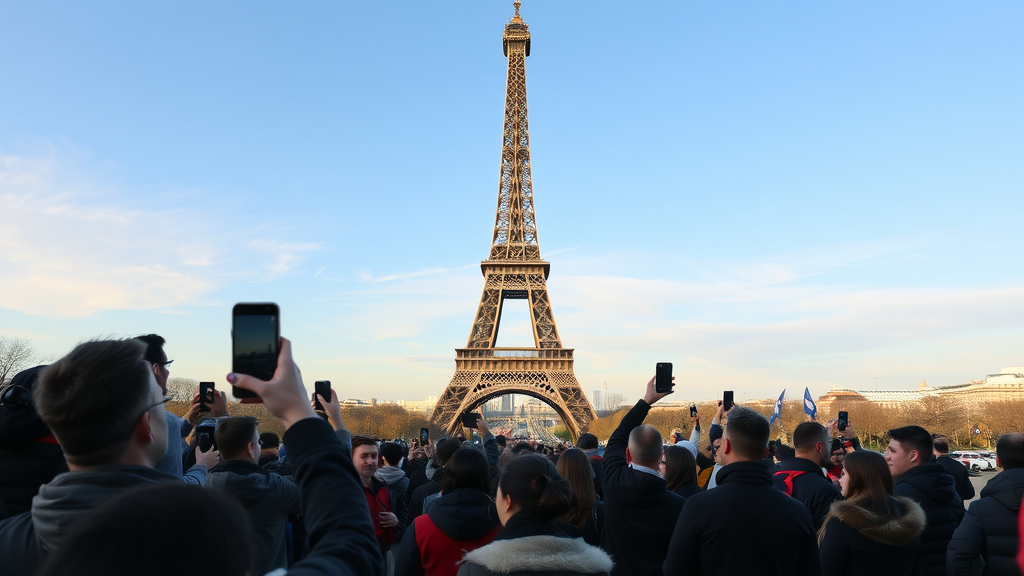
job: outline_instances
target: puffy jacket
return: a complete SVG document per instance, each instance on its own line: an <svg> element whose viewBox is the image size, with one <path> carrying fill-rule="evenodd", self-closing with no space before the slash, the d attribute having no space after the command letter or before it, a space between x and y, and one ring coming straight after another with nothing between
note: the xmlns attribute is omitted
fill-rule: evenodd
<svg viewBox="0 0 1024 576"><path fill-rule="evenodd" d="M928 576L941 576L945 574L946 558L946 548L953 534L964 515L963 503L956 491L954 478L937 463L929 463L915 466L896 478L894 495L909 498L921 505L927 517L928 524L921 537L923 575Z"/></svg>
<svg viewBox="0 0 1024 576"><path fill-rule="evenodd" d="M863 505L842 501L833 502L826 520L825 532L819 544L819 552L823 576L876 576L882 574L895 574L914 576L921 573L921 549L920 536L926 526L926 517L922 507L907 497L888 501L895 514L889 515L868 503Z"/></svg>
<svg viewBox="0 0 1024 576"><path fill-rule="evenodd" d="M477 489L457 489L438 498L430 507L427 513L416 518L410 525L395 555L395 576L455 576L464 553L490 543L501 530L501 525L492 519L490 514L491 502L487 494Z"/></svg>
<svg viewBox="0 0 1024 576"><path fill-rule="evenodd" d="M1018 527L1017 520L1021 501L1024 496L1024 469L1008 469L992 478L981 492L981 498L971 504L963 520L954 533L947 550L947 573L951 575L972 575L972 564L980 555L985 561L984 575L1021 575L1015 560L1018 549Z"/></svg>
<svg viewBox="0 0 1024 576"><path fill-rule="evenodd" d="M779 470L773 474L773 482L776 487L801 502L808 508L816 531L820 529L825 517L829 512L831 504L837 500L842 500L841 494L825 476L822 467L805 458L795 457L785 459L780 463ZM792 490L789 494L787 476L792 486Z"/></svg>

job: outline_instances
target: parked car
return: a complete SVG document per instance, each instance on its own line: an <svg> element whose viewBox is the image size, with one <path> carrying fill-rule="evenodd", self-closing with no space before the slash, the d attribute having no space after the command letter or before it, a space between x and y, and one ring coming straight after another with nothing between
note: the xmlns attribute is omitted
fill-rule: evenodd
<svg viewBox="0 0 1024 576"><path fill-rule="evenodd" d="M960 462L969 469L974 471L993 470L997 468L996 462L994 458L988 458L983 455L976 452L951 452L950 456Z"/></svg>

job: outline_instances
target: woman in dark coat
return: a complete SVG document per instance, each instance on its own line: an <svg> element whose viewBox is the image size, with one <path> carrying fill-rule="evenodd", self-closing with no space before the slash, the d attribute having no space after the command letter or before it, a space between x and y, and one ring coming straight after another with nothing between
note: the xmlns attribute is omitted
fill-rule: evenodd
<svg viewBox="0 0 1024 576"><path fill-rule="evenodd" d="M666 489L687 498L701 491L697 483L696 461L692 452L682 446L670 446L665 449L661 466L661 471L667 483Z"/></svg>
<svg viewBox="0 0 1024 576"><path fill-rule="evenodd" d="M569 481L572 491L572 498L569 512L561 518L560 526L566 534L574 538L581 537L589 544L599 547L602 527L604 520L604 503L597 499L594 478L595 473L586 455L580 449L572 448L562 452L557 462L557 470L562 477Z"/></svg>
<svg viewBox="0 0 1024 576"><path fill-rule="evenodd" d="M884 457L878 453L867 451L856 451L846 455L840 480L844 500L833 503L819 533L819 550L823 576L875 576L883 574L920 575L922 570L920 536L927 524L924 510L914 500L893 497L893 478Z"/></svg>
<svg viewBox="0 0 1024 576"><path fill-rule="evenodd" d="M613 564L609 555L599 548L588 544L582 538L572 539L559 526L556 521L570 510L572 494L569 482L560 476L554 465L545 457L535 454L525 454L510 461L499 477L496 502L497 514L505 528L492 543L468 553L458 572L458 576L492 576L511 573L550 576L590 575L610 574Z"/></svg>

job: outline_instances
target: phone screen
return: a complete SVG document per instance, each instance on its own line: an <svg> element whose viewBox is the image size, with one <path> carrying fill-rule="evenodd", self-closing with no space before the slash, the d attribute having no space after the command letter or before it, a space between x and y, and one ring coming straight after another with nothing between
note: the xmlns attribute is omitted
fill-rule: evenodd
<svg viewBox="0 0 1024 576"><path fill-rule="evenodd" d="M325 410L316 395L322 396L325 400L330 401L331 395L331 385L330 381L315 381L315 388L314 401L316 405L315 410Z"/></svg>
<svg viewBox="0 0 1024 576"><path fill-rule="evenodd" d="M723 401L722 406L725 411L731 410L734 402L734 395L733 391L725 391L723 397Z"/></svg>
<svg viewBox="0 0 1024 576"><path fill-rule="evenodd" d="M419 441L421 446L426 446L429 442L429 428L421 428L420 431Z"/></svg>
<svg viewBox="0 0 1024 576"><path fill-rule="evenodd" d="M271 380L276 369L280 342L279 310L277 305L272 303L235 304L233 311L233 372L249 375L267 381ZM255 393L233 386L234 397L245 398L258 397Z"/></svg>
<svg viewBox="0 0 1024 576"><path fill-rule="evenodd" d="M215 388L215 382L200 382L200 411L210 411L209 404L214 403L213 391Z"/></svg>
<svg viewBox="0 0 1024 576"><path fill-rule="evenodd" d="M696 406L694 405L690 407L690 413L691 417L695 417L698 415L698 411Z"/></svg>
<svg viewBox="0 0 1024 576"><path fill-rule="evenodd" d="M844 411L840 411L838 417L837 427L839 431L846 431L848 424L848 412Z"/></svg>
<svg viewBox="0 0 1024 576"><path fill-rule="evenodd" d="M656 363L656 375L655 384L657 393L666 393L672 391L672 363L664 362Z"/></svg>

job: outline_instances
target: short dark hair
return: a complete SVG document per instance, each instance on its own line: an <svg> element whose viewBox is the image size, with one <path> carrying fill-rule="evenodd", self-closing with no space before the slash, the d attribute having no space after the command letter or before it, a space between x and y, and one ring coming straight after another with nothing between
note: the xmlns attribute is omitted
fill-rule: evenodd
<svg viewBox="0 0 1024 576"><path fill-rule="evenodd" d="M507 446L507 441L506 437L502 434L498 434L495 438L497 445L503 448Z"/></svg>
<svg viewBox="0 0 1024 576"><path fill-rule="evenodd" d="M524 454L509 462L501 473L497 484L501 491L519 505L521 511L542 521L551 521L561 517L568 512L571 504L572 492L569 481L560 476L553 463L548 459L538 454Z"/></svg>
<svg viewBox="0 0 1024 576"><path fill-rule="evenodd" d="M795 457L795 449L791 446L783 444L777 448L777 456L779 460Z"/></svg>
<svg viewBox="0 0 1024 576"><path fill-rule="evenodd" d="M524 453L531 453L535 452L534 448L528 442L524 441L519 441L512 446L511 450L514 454L518 455Z"/></svg>
<svg viewBox="0 0 1024 576"><path fill-rule="evenodd" d="M353 451L358 447L366 445L372 445L379 449L379 441L375 438L367 436L357 435L351 437L351 447Z"/></svg>
<svg viewBox="0 0 1024 576"><path fill-rule="evenodd" d="M163 350L163 346L166 342L164 338L155 334L135 336L134 340L138 340L146 345L144 357L146 361L151 364L158 364L166 361L166 356Z"/></svg>
<svg viewBox="0 0 1024 576"><path fill-rule="evenodd" d="M643 466L654 468L659 464L664 449L660 432L652 426L644 425L640 425L633 429L629 435L628 444L631 456L634 461Z"/></svg>
<svg viewBox="0 0 1024 576"><path fill-rule="evenodd" d="M921 463L930 463L933 453L933 442L930 433L925 429L919 426L912 425L893 429L889 431L890 438L899 442L904 449L909 451L914 450L919 451Z"/></svg>
<svg viewBox="0 0 1024 576"><path fill-rule="evenodd" d="M152 371L143 360L144 344L135 340L107 340L83 342L58 361L43 369L33 390L33 403L39 415L56 437L70 463L85 466L104 464L122 454L127 447L133 430L152 396Z"/></svg>
<svg viewBox="0 0 1024 576"><path fill-rule="evenodd" d="M398 444L391 442L381 443L379 450L380 454L389 465L396 466L399 464L404 455L402 448Z"/></svg>
<svg viewBox="0 0 1024 576"><path fill-rule="evenodd" d="M727 424L724 431L733 449L741 458L749 460L761 460L764 456L767 449L770 432L770 427L767 420L760 414L748 408L740 407L734 407L729 414Z"/></svg>
<svg viewBox="0 0 1024 576"><path fill-rule="evenodd" d="M947 439L940 436L933 439L933 447L935 452L942 453L949 453L949 445Z"/></svg>
<svg viewBox="0 0 1024 576"><path fill-rule="evenodd" d="M198 486L169 482L160 482L129 490L95 508L77 522L62 540L61 545L51 553L38 574L48 576L70 576L78 574L127 574L139 571L144 566L145 573L157 576L169 576L194 573L196 566L202 566L203 572L228 576L240 576L251 572L253 552L251 543L256 541L246 512L235 498L223 498L215 492ZM196 527L202 527L203 545L196 546ZM186 554L166 554L167 549L190 551Z"/></svg>
<svg viewBox="0 0 1024 576"><path fill-rule="evenodd" d="M462 444L457 438L442 438L437 443L435 447L435 452L434 461L440 466L444 466L449 460L455 452L461 448Z"/></svg>
<svg viewBox="0 0 1024 576"><path fill-rule="evenodd" d="M444 467L444 476L441 490L442 494L448 494L457 489L476 489L490 496L491 484L491 479L487 461L483 453L475 449L459 449L450 457Z"/></svg>
<svg viewBox="0 0 1024 576"><path fill-rule="evenodd" d="M585 433L581 434L577 442L577 447L582 450L594 449L598 448L598 438L593 434Z"/></svg>
<svg viewBox="0 0 1024 576"><path fill-rule="evenodd" d="M1002 435L997 442L996 448L996 452L1000 465L1005 469L1009 469L1024 468L1024 434L1016 432Z"/></svg>
<svg viewBox="0 0 1024 576"><path fill-rule="evenodd" d="M253 435L258 426L258 421L254 418L247 416L231 416L219 420L216 427L215 438L217 447L221 454L222 459L231 459L244 455L247 447L253 440Z"/></svg>
<svg viewBox="0 0 1024 576"><path fill-rule="evenodd" d="M262 448L278 448L280 445L280 440L279 436L275 433L271 432L265 432L260 434L260 439Z"/></svg>
<svg viewBox="0 0 1024 576"><path fill-rule="evenodd" d="M829 430L817 422L810 421L799 424L795 429L793 433L793 446L795 450L812 450L818 442L823 442L825 446L825 451L829 452Z"/></svg>

